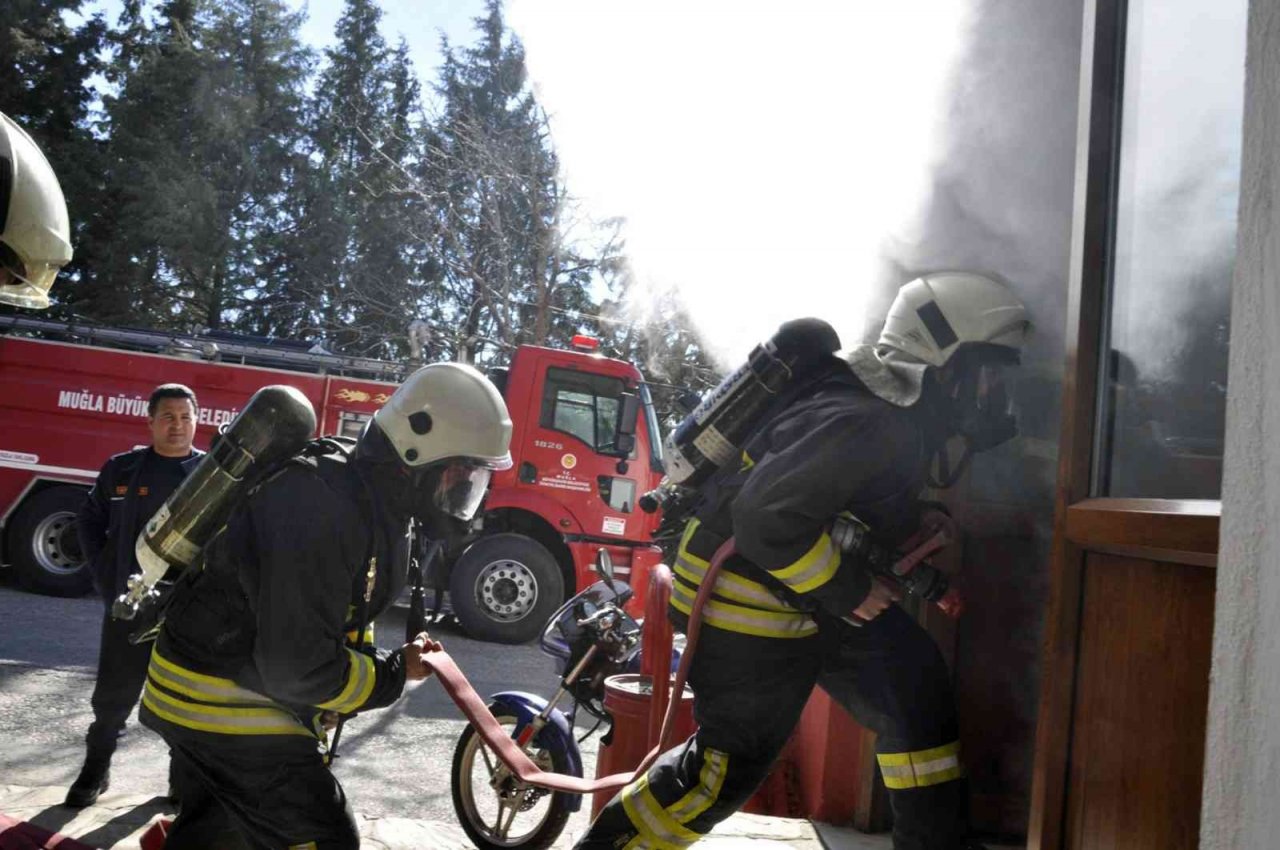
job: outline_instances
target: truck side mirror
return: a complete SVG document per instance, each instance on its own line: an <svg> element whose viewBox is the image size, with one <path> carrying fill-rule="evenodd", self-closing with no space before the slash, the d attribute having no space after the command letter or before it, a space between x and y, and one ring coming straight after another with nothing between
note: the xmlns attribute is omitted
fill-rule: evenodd
<svg viewBox="0 0 1280 850"><path fill-rule="evenodd" d="M614 578L614 571L611 557L607 549L600 547L597 552L595 567L597 575L612 585Z"/></svg>
<svg viewBox="0 0 1280 850"><path fill-rule="evenodd" d="M620 397L620 405L616 428L616 437L614 443L614 451L609 453L621 457L629 457L636 445L636 431L640 407L640 400L638 396L632 393L623 393Z"/></svg>

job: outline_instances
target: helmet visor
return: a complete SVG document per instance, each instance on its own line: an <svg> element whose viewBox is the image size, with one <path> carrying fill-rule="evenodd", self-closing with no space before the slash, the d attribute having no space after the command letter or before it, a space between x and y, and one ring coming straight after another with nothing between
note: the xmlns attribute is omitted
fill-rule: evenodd
<svg viewBox="0 0 1280 850"><path fill-rule="evenodd" d="M436 483L433 498L434 504L441 512L464 521L471 521L482 502L491 477L491 469L467 462L455 461L445 466L441 471Z"/></svg>
<svg viewBox="0 0 1280 850"><path fill-rule="evenodd" d="M4 304L31 309L43 309L50 305L48 293L59 271L59 267L43 264L37 267L34 274L24 274L25 270L3 263L4 258L0 256L0 304Z"/></svg>

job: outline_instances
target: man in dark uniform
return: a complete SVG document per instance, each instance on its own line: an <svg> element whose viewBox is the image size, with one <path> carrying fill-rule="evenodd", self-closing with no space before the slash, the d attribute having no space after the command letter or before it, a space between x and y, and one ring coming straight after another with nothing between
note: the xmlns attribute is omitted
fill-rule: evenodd
<svg viewBox="0 0 1280 850"><path fill-rule="evenodd" d="M151 644L133 645L128 638L134 627L130 622L115 620L110 613L111 603L125 588L129 576L138 569L134 553L136 537L153 514L177 488L203 452L192 448L197 414L196 394L182 384L163 384L152 391L147 408L152 445L113 456L105 463L78 516L78 535L98 592L105 603L96 680L91 702L95 717L86 736L87 752L83 768L69 790L64 804L77 808L91 805L108 786L110 761L125 727L126 719L138 701L146 675Z"/></svg>
<svg viewBox="0 0 1280 850"><path fill-rule="evenodd" d="M178 581L153 653L141 709L141 720L170 744L181 811L165 844L167 849L260 847L355 848L360 844L354 816L340 784L328 768L328 720L392 704L408 682L428 676L421 652L440 648L424 634L393 652L375 650L368 624L402 592L408 563L411 519L435 537L470 519L481 502L492 470L509 468L510 419L498 390L473 368L455 363L438 363L417 370L377 412L350 453L301 454L251 490L233 510L225 527L203 549L201 561Z"/></svg>
<svg viewBox="0 0 1280 850"><path fill-rule="evenodd" d="M747 441L741 460L724 466L707 482L682 538L674 570L672 617L683 628L715 549L732 536L738 553L725 563L702 615L702 627L690 673L699 730L611 800L579 844L578 848L668 848L689 846L740 807L760 784L786 741L816 683L877 736L877 754L894 812L894 845L897 850L960 850L965 844L967 794L960 760L957 723L947 666L927 633L895 604L897 593L837 547L829 533L835 516L850 511L890 547L900 545L920 527L920 495L936 456L947 484L946 439L962 436L968 452L987 448L1013 435L1013 424L996 381L1001 365L1015 363L1028 323L1025 308L1002 284L976 275L953 273L927 276L902 287L876 346L858 346L842 358L833 357L775 402Z"/></svg>

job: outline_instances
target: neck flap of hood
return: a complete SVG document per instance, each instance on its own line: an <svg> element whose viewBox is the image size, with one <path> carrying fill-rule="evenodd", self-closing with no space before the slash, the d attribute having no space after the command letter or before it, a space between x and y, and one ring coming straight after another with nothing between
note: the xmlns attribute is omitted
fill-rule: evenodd
<svg viewBox="0 0 1280 850"><path fill-rule="evenodd" d="M852 371L872 393L890 403L900 407L911 407L921 398L925 373L930 365L894 348L867 344L856 346L840 354Z"/></svg>

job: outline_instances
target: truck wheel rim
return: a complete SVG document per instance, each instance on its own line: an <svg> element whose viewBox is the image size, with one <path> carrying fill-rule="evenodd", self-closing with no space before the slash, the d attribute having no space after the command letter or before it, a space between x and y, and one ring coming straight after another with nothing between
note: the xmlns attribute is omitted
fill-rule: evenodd
<svg viewBox="0 0 1280 850"><path fill-rule="evenodd" d="M37 524L33 534L31 543L33 556L42 569L48 572L61 575L75 574L83 566L83 557L76 539L74 526L76 518L75 513L65 512L57 512L46 517Z"/></svg>
<svg viewBox="0 0 1280 850"><path fill-rule="evenodd" d="M536 604L538 593L538 584L533 572L525 565L517 561L503 559L489 563L481 572L477 580L478 596L482 606L490 617L503 622L511 622L521 619L530 613Z"/></svg>

